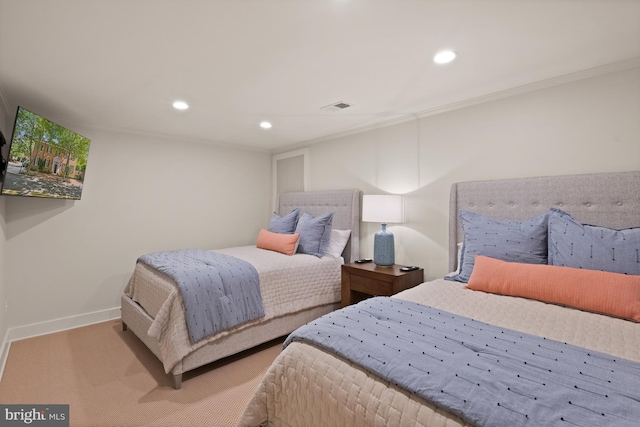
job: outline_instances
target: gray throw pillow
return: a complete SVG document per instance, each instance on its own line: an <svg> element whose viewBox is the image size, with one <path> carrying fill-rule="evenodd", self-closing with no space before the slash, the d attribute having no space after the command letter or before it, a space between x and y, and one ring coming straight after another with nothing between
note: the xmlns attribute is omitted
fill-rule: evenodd
<svg viewBox="0 0 640 427"><path fill-rule="evenodd" d="M553 265L604 271L633 275L640 275L640 227L617 230L604 227L578 223L567 213L559 209L552 208L549 218L549 264Z"/></svg>
<svg viewBox="0 0 640 427"><path fill-rule="evenodd" d="M481 255L506 261L534 264L547 264L547 228L549 212L524 221L509 221L492 219L470 211L460 210L459 217L464 233L460 273L453 276L445 277L445 279L467 283L473 270L476 255Z"/></svg>
<svg viewBox="0 0 640 427"><path fill-rule="evenodd" d="M276 213L273 213L268 227L268 231L277 233L286 234L293 234L295 230L298 221L299 213L299 208L294 208L290 213L283 217Z"/></svg>
<svg viewBox="0 0 640 427"><path fill-rule="evenodd" d="M300 234L297 252L321 257L325 254L328 245L330 240L332 224L333 213L330 213L314 217L308 213L304 213L300 218L296 227L295 232Z"/></svg>

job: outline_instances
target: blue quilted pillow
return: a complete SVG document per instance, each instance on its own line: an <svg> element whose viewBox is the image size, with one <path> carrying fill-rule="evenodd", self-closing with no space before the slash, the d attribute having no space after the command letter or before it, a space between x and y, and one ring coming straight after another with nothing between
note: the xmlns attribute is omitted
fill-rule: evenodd
<svg viewBox="0 0 640 427"><path fill-rule="evenodd" d="M273 213L268 227L268 231L276 233L287 234L293 234L295 230L298 221L299 213L299 208L294 208L290 213L285 216L281 216L276 213Z"/></svg>
<svg viewBox="0 0 640 427"><path fill-rule="evenodd" d="M524 221L509 221L492 219L470 211L460 210L459 217L464 233L460 273L444 279L467 283L473 270L476 255L481 255L505 261L534 264L547 264L547 226L549 212Z"/></svg>
<svg viewBox="0 0 640 427"><path fill-rule="evenodd" d="M300 234L297 252L316 256L320 257L324 256L330 240L332 224L333 213L330 213L314 217L308 213L304 213L300 218L296 227L295 232Z"/></svg>
<svg viewBox="0 0 640 427"><path fill-rule="evenodd" d="M549 264L553 265L604 271L633 275L640 275L640 227L617 230L604 227L578 223L567 213L559 209L552 208L549 218Z"/></svg>

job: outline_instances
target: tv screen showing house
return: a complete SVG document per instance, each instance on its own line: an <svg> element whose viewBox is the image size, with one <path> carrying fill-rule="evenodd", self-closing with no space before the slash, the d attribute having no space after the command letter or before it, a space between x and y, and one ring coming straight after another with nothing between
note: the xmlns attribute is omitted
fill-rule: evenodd
<svg viewBox="0 0 640 427"><path fill-rule="evenodd" d="M79 200L81 198L90 144L90 140L70 130L40 116L22 107L18 106L1 193L5 195Z"/></svg>

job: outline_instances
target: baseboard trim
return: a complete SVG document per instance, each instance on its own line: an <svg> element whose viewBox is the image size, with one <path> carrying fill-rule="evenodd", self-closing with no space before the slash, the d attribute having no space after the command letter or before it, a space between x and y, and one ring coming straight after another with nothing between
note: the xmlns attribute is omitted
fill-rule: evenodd
<svg viewBox="0 0 640 427"><path fill-rule="evenodd" d="M73 316L17 327L9 328L6 333L0 349L0 380L1 380L12 342L20 340L53 333L90 325L120 318L120 306L114 308Z"/></svg>
<svg viewBox="0 0 640 427"><path fill-rule="evenodd" d="M120 307L114 308L57 319L49 321L11 328L8 331L8 340L11 342L19 340L76 328L115 319L120 318Z"/></svg>

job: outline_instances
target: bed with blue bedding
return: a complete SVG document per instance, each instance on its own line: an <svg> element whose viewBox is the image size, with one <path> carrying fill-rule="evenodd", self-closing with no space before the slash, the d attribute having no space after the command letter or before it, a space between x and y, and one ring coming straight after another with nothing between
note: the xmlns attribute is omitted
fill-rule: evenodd
<svg viewBox="0 0 640 427"><path fill-rule="evenodd" d="M150 253L140 257L121 298L123 329L132 331L159 359L166 373L171 374L174 388L180 388L183 373L287 334L302 325L338 308L340 304L340 273L342 263L359 258L359 191L354 189L288 193L280 194L276 211L279 217L285 217L296 208L300 214L319 218L330 213L333 221L328 245L334 252L328 251L323 257L302 252L290 255L263 248L261 244L212 250L188 249ZM336 230L341 237L337 250L333 244Z"/></svg>
<svg viewBox="0 0 640 427"><path fill-rule="evenodd" d="M265 315L257 270L251 263L230 255L193 248L173 251L166 251L146 254L138 258L138 262L143 263L170 277L177 285L185 312L185 320L191 343L194 344L203 339L252 320L259 319Z"/></svg>
<svg viewBox="0 0 640 427"><path fill-rule="evenodd" d="M629 172L459 183L452 186L450 228L451 277L426 282L389 298L373 298L329 314L296 330L287 339L284 349L268 371L238 422L239 426L331 425L336 426L633 426L640 418L640 325L636 319L640 311L640 205L640 172ZM539 225L547 227L546 233L534 229Z"/></svg>

